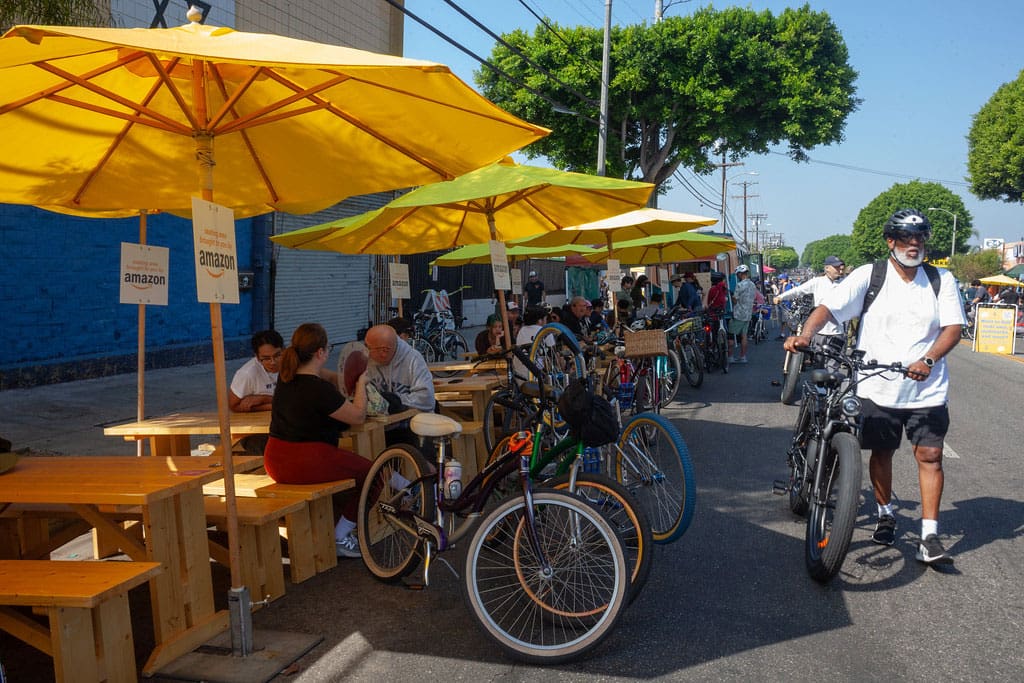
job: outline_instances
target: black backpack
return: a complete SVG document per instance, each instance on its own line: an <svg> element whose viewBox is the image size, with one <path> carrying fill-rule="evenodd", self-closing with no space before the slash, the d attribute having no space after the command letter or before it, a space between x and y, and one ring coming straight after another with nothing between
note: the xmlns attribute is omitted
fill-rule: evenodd
<svg viewBox="0 0 1024 683"><path fill-rule="evenodd" d="M583 445L589 447L596 447L615 442L618 437L618 419L614 408L606 399L591 392L585 379L579 378L572 380L559 399L559 412L570 428L573 435L582 441Z"/></svg>

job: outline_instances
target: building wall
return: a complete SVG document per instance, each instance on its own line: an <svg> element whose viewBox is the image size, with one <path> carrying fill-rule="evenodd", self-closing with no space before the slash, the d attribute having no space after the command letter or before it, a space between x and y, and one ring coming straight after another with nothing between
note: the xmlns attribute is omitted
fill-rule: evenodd
<svg viewBox="0 0 1024 683"><path fill-rule="evenodd" d="M139 243L139 219L79 219L22 206L0 205L0 321L8 342L5 355L0 360L0 390L133 371L137 368L138 306L120 305L117 284L121 241ZM299 252L282 257L266 238L275 232L320 222L312 218L279 214L236 222L238 269L254 273L254 288L242 292L240 305L222 305L226 354L230 358L251 354L248 341L252 332L282 323L286 339L298 321L325 320L333 342L351 338L367 319L371 258ZM402 54L402 15L380 0L294 0L290 2L207 0L212 7L205 23L255 32L271 32L298 38L393 54ZM191 222L167 216L148 217L148 244L170 247L170 283L169 306L146 306L146 366L165 367L211 360L209 305L196 302ZM151 26L157 13L152 0L97 0L110 6L114 25L127 28ZM324 216L349 215L381 204L390 197L378 194L372 198L358 198L327 211ZM167 26L185 24L187 4L184 0L171 0L162 14ZM287 287L276 292L277 282Z"/></svg>

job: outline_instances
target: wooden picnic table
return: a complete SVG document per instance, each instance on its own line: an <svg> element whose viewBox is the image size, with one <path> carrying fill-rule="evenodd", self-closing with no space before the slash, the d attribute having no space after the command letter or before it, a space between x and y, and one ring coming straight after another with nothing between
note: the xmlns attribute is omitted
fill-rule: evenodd
<svg viewBox="0 0 1024 683"><path fill-rule="evenodd" d="M223 477L219 458L142 458L127 456L22 457L14 468L0 476L0 512L10 504L65 506L97 531L106 543L115 544L134 560L160 562L165 570L149 581L156 646L142 670L148 676L177 658L197 648L229 627L229 613L215 610L202 486ZM145 532L144 543L123 528L119 511L140 511ZM233 459L236 469L244 470L261 463L262 457L240 456Z"/></svg>
<svg viewBox="0 0 1024 683"><path fill-rule="evenodd" d="M489 360L480 362L470 359L465 360L456 360L436 361L428 363L428 367L432 373L441 372L464 372L472 375L481 374L504 374L506 369L506 361L502 359Z"/></svg>
<svg viewBox="0 0 1024 683"><path fill-rule="evenodd" d="M180 412L106 427L103 433L108 436L120 436L129 441L148 439L150 455L165 457L189 456L191 452L191 436L220 435L217 412ZM416 411L406 411L395 415L368 418L364 424L352 426L342 434L341 444L371 460L384 448L386 426L411 417ZM230 413L230 430L233 440L248 435L269 434L271 411Z"/></svg>
<svg viewBox="0 0 1024 683"><path fill-rule="evenodd" d="M442 414L449 414L453 417L459 417L461 409L468 408L472 411L472 421L483 422L487 403L490 397L500 384L498 378L484 375L474 375L469 377L453 378L435 378L433 382L436 400L439 402Z"/></svg>

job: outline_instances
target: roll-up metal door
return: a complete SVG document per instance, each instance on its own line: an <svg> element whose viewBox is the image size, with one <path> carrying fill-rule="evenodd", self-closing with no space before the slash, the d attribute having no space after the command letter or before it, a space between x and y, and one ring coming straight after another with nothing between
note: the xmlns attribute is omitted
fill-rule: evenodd
<svg viewBox="0 0 1024 683"><path fill-rule="evenodd" d="M288 341L296 326L306 322L317 322L325 326L331 345L356 339L358 330L368 325L374 276L373 257L362 255L357 256L326 252L290 249L275 245L273 288L273 326ZM351 198L326 210L310 215L275 214L274 233L278 234L323 223L378 208L394 198L390 192Z"/></svg>

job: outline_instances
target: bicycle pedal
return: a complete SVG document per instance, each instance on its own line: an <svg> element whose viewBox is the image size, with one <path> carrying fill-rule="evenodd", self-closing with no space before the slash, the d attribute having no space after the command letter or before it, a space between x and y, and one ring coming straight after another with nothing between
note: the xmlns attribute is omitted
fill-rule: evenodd
<svg viewBox="0 0 1024 683"><path fill-rule="evenodd" d="M404 582L404 586L406 589L418 591L424 590L426 587L426 585L422 583L418 583Z"/></svg>
<svg viewBox="0 0 1024 683"><path fill-rule="evenodd" d="M788 481L778 480L773 481L772 493L775 495L786 495L790 489Z"/></svg>

